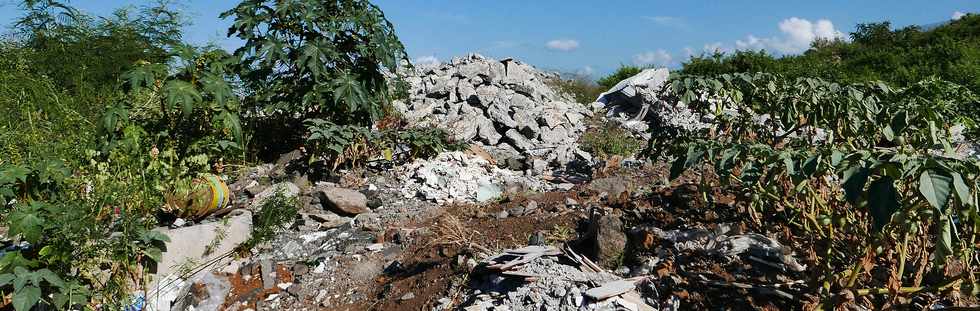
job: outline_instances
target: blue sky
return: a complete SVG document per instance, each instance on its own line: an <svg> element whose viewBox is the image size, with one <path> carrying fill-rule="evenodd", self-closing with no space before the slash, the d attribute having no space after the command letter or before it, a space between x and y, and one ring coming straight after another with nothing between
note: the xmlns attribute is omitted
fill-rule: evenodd
<svg viewBox="0 0 980 311"><path fill-rule="evenodd" d="M799 53L813 38L846 36L858 23L888 20L898 26L943 22L963 13L980 12L980 0L877 0L790 1L786 0L668 1L500 0L487 1L464 0L375 0L395 26L411 57L419 62L442 61L471 52L478 52L495 58L514 57L543 68L568 72L599 74L610 72L621 64L676 66L690 55L708 50L763 49L779 53ZM179 4L190 17L193 24L186 30L188 40L197 43L212 42L233 49L240 42L223 37L231 20L221 20L216 16L238 2L234 0L193 1L185 0ZM106 14L119 7L144 3L136 0L70 1L75 6L92 14ZM20 13L14 0L0 0L0 22L8 26Z"/></svg>

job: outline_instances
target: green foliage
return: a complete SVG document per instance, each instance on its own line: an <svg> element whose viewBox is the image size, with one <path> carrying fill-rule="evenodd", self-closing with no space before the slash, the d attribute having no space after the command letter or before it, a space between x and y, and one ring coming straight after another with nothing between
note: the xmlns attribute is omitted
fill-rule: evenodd
<svg viewBox="0 0 980 311"><path fill-rule="evenodd" d="M307 129L310 133L307 139L307 148L314 156L311 161L322 160L327 161L334 169L342 165L359 166L370 160L381 159L389 161L432 157L445 150L461 150L464 146L451 141L445 131L437 128L407 128L401 127L387 128L374 131L365 127L350 125L338 125L322 119L311 119L306 121Z"/></svg>
<svg viewBox="0 0 980 311"><path fill-rule="evenodd" d="M106 110L102 122L103 131L108 134L109 148L117 146L119 141L129 139L128 135L136 135L135 140L150 140L143 145L152 145L163 151L174 149L177 157L183 159L202 155L211 157L222 156L231 158L242 151L243 137L238 98L233 92L233 74L227 71L235 60L220 49L199 49L182 45L174 48L174 57L165 63L150 63L142 62L124 75L129 97ZM148 150L147 146L136 146Z"/></svg>
<svg viewBox="0 0 980 311"><path fill-rule="evenodd" d="M801 55L775 57L763 51L740 51L725 55L718 53L693 57L683 64L682 75L714 75L726 73L751 73L760 72L779 73L791 78L802 77L816 77L837 81L852 83L880 80L898 86L910 85L932 76L964 86L976 93L980 92L980 39L980 15L973 14L929 30L914 26L893 30L889 22L860 24L851 36L852 42L819 40L813 43L811 48Z"/></svg>
<svg viewBox="0 0 980 311"><path fill-rule="evenodd" d="M601 86L584 76L576 75L569 78L564 78L564 77L548 81L551 87L558 89L562 93L570 96L578 103L585 104L589 104L595 101L599 95L608 89Z"/></svg>
<svg viewBox="0 0 980 311"><path fill-rule="evenodd" d="M976 212L976 197L980 190L980 162L954 156L953 135L961 125L968 139L975 138L978 97L964 87L940 80L928 79L904 88L892 88L881 82L872 82L843 85L812 78L789 79L767 74L732 74L710 78L683 76L673 78L669 89L673 97L697 112L714 116L717 124L711 129L688 133L653 131L652 156L658 156L660 147L672 159L671 178L693 169L710 170L718 176L719 186L747 200L742 201L751 218L761 226L767 221L787 221L797 229L827 241L827 256L817 259L825 270L822 274L848 279L848 281L829 280L828 284L852 286L858 276L840 268L859 264L867 250L893 246L921 236L935 241L933 269L941 270L949 258L956 257L965 264L975 250L970 237L980 230L980 216ZM819 128L826 133L826 139L814 141ZM860 246L846 243L856 236ZM767 113L768 119L752 117Z"/></svg>
<svg viewBox="0 0 980 311"><path fill-rule="evenodd" d="M617 155L625 157L633 156L645 146L642 140L632 137L628 132L618 125L611 123L606 123L589 130L582 136L580 143L582 146L583 150L602 158Z"/></svg>
<svg viewBox="0 0 980 311"><path fill-rule="evenodd" d="M54 0L27 0L21 4L24 14L14 25L25 47L31 51L30 65L33 70L52 79L55 84L77 94L117 85L117 78L139 60L154 62L163 62L169 57L165 47L180 42L182 35L180 30L185 24L182 16L175 11L169 1L163 0L154 2L150 5L139 7L134 13L129 9L117 9L111 17L95 17L87 15L61 2Z"/></svg>
<svg viewBox="0 0 980 311"><path fill-rule="evenodd" d="M295 197L287 196L283 189L276 189L274 194L264 201L260 208L253 217L253 224L250 238L239 246L239 251L244 252L260 244L271 241L279 231L286 229L293 222L297 215L298 211L298 204Z"/></svg>
<svg viewBox="0 0 980 311"><path fill-rule="evenodd" d="M240 61L241 78L247 88L252 92L247 103L249 108L259 108L267 114L301 115L300 121L317 118L345 125L368 125L382 117L385 107L395 95L390 89L386 71L396 73L402 61L407 61L407 56L401 43L395 35L393 27L378 7L364 0L346 0L324 1L302 0L273 1L265 0L245 0L229 11L223 13L222 17L234 17L234 23L228 33L245 41L245 45L234 52Z"/></svg>

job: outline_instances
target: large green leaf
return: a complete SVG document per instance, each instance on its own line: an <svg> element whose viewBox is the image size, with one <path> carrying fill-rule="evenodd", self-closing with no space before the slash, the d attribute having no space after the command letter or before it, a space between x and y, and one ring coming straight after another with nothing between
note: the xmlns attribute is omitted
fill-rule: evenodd
<svg viewBox="0 0 980 311"><path fill-rule="evenodd" d="M39 242L42 236L43 230L44 220L40 215L40 203L33 202L29 205L21 205L13 210L8 217L9 228L11 236L19 234L27 241L33 244Z"/></svg>
<svg viewBox="0 0 980 311"><path fill-rule="evenodd" d="M856 204L864 190L864 188L870 176L871 171L862 165L856 163L845 172L843 187L845 194L845 199L852 204Z"/></svg>
<svg viewBox="0 0 980 311"><path fill-rule="evenodd" d="M188 116L196 105L202 101L202 96L194 86L189 82L177 80L171 80L166 83L164 90L167 105L168 109L172 110L179 106L183 115Z"/></svg>
<svg viewBox="0 0 980 311"><path fill-rule="evenodd" d="M15 291L13 295L12 303L15 310L20 311L29 311L32 307L38 303L41 297L41 289L37 287L33 286L27 286Z"/></svg>
<svg viewBox="0 0 980 311"><path fill-rule="evenodd" d="M874 232L878 232L887 224L891 221L891 216L899 209L900 205L898 193L894 185L894 179L888 176L884 176L877 179L870 184L868 192L868 198L873 227Z"/></svg>
<svg viewBox="0 0 980 311"><path fill-rule="evenodd" d="M946 205L952 192L952 184L953 178L949 176L931 169L929 169L922 172L919 179L919 191L929 204L941 211Z"/></svg>
<svg viewBox="0 0 980 311"><path fill-rule="evenodd" d="M953 185L956 192L958 198L961 203L966 206L973 206L974 204L971 193L970 188L966 183L963 178L961 174L956 172L952 173L953 181Z"/></svg>

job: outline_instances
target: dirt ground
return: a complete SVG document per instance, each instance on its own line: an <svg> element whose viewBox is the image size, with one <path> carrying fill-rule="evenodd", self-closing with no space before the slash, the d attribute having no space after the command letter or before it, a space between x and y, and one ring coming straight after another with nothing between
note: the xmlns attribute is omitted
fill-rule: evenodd
<svg viewBox="0 0 980 311"><path fill-rule="evenodd" d="M826 248L815 238L786 226L785 215L759 215L767 220L763 227L731 196L724 196L722 189L713 189L717 201L707 202L700 194L697 177L686 176L666 185L663 166L598 171L593 180L609 177L624 178L629 184L626 192L613 197L596 185L580 184L567 191L539 193L507 194L503 199L489 204L448 206L426 218L399 224L377 235L377 243L398 239L393 232L416 232L408 242L399 243L400 251L367 253L355 260L334 263L339 267L332 275L331 294L339 299L327 306L307 300L303 308L320 310L429 310L460 305L469 281L468 276L476 261L501 250L526 246L530 240L538 239L553 245L567 244L587 254L583 236L591 213L597 210L622 216L625 228L634 228L629 234L630 247L622 262L626 266L636 266L639 260L655 255L669 260L659 262L654 269L653 287L657 289L654 299L679 299L681 309L759 310L818 309L822 277L813 269L788 271L745 260L728 260L689 251L683 251L646 233L647 227L665 230L700 228L707 230L726 230L731 234L756 233L776 239L806 267L814 267L817 253ZM937 301L949 301L950 297L930 294L906 295L893 302L874 295L847 296L844 291L837 302L842 306L900 306L904 309L920 309ZM255 302L276 294L284 294L277 288L262 292L261 281L242 279L234 279L233 301L249 301L241 307L256 307ZM527 215L500 217L500 212L527 205L532 199L539 207ZM961 302L974 301L975 297L953 297ZM283 270L281 282L289 281L289 271ZM878 258L882 266L887 266L886 258ZM579 204L568 204L569 197Z"/></svg>

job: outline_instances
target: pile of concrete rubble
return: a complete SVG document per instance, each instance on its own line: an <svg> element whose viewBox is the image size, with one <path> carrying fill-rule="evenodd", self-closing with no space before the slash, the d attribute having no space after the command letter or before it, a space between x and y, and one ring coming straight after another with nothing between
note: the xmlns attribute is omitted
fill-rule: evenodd
<svg viewBox="0 0 980 311"><path fill-rule="evenodd" d="M653 299L647 299L640 293L647 282L647 277L630 278L626 279L606 271L585 257L577 254L569 248L560 249L548 246L529 246L518 249L512 249L487 259L473 275L476 279L475 285L463 306L462 310L648 310L671 310L677 308L672 302L661 303Z"/></svg>
<svg viewBox="0 0 980 311"><path fill-rule="evenodd" d="M499 168L488 160L479 156L456 151L443 153L432 159L427 160L422 159L398 168L402 194L407 198L419 198L440 203L486 202L501 196L506 189L513 193L527 190L536 191L542 191L551 190L553 186L536 177L526 176L518 172Z"/></svg>
<svg viewBox="0 0 980 311"><path fill-rule="evenodd" d="M408 122L416 126L435 126L449 130L456 140L477 143L502 164L519 171L532 168L539 172L549 167L561 167L576 160L590 160L591 156L579 149L577 141L586 128L584 122L591 114L584 104L577 103L549 86L548 81L560 79L557 74L544 73L527 64L509 58L497 61L474 53L437 67L418 68L407 80L410 85L410 98L405 102L399 102L395 104Z"/></svg>

